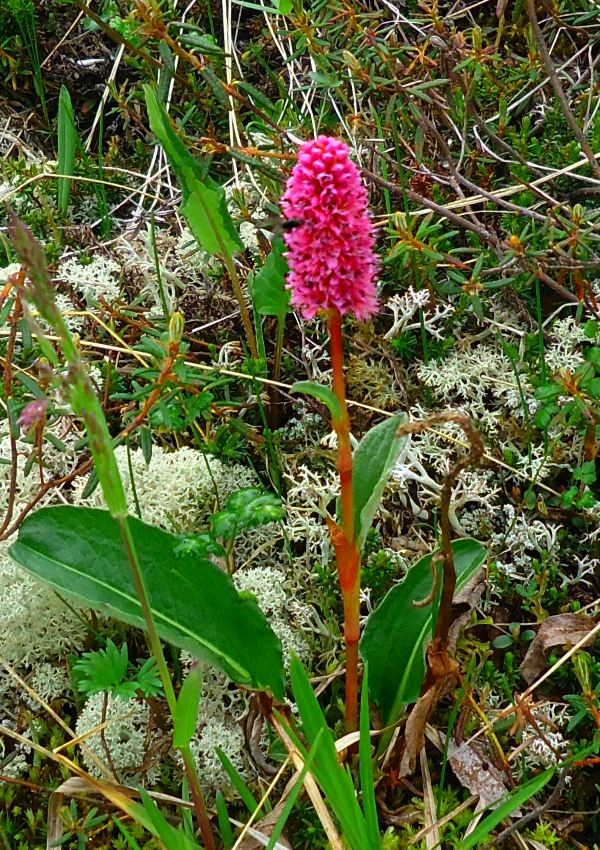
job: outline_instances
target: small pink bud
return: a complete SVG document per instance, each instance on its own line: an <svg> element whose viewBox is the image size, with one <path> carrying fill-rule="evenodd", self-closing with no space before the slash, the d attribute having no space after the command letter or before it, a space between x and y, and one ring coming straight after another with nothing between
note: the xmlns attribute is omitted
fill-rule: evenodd
<svg viewBox="0 0 600 850"><path fill-rule="evenodd" d="M45 416L48 405L48 399L35 399L25 405L20 414L17 421L22 432L27 432L32 428L42 422Z"/></svg>
<svg viewBox="0 0 600 850"><path fill-rule="evenodd" d="M287 258L290 269L287 286L292 292L292 304L298 307L305 318L310 319L320 310L337 309L342 315L350 311L360 320L368 319L377 312L375 281L377 262L373 249L374 241L372 226L367 211L367 194L357 167L349 158L349 148L342 140L320 135L316 140L307 141L300 149L297 162L288 181L281 203L285 219L298 222L294 228L286 232Z"/></svg>

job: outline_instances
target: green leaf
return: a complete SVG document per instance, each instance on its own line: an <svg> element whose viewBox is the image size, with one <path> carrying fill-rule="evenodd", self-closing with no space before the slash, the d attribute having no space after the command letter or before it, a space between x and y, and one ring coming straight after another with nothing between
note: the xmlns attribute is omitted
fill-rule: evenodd
<svg viewBox="0 0 600 850"><path fill-rule="evenodd" d="M192 233L200 246L206 251L212 255L224 256L244 249L242 245L231 222L231 227L226 226L230 223L228 211L223 212L224 202L224 194L220 187L210 188L194 179L187 168L189 194L186 201L182 205L180 209L188 224ZM232 238L231 229L235 231L235 238Z"/></svg>
<svg viewBox="0 0 600 850"><path fill-rule="evenodd" d="M244 779L225 753L217 746L215 750L217 756L231 783L251 815L253 815L259 808L258 803L254 798Z"/></svg>
<svg viewBox="0 0 600 850"><path fill-rule="evenodd" d="M360 704L360 711L359 766L362 802L366 826L372 847L377 847L380 840L374 777L371 747L369 701L368 696L368 664L365 663L363 677Z"/></svg>
<svg viewBox="0 0 600 850"><path fill-rule="evenodd" d="M273 316L283 319L289 311L289 305L291 294L285 287L285 280L288 270L288 266L283 253L285 246L281 239L275 239L272 244L272 249L263 267L254 277L252 288L252 296L255 309L260 315Z"/></svg>
<svg viewBox="0 0 600 850"><path fill-rule="evenodd" d="M515 641L513 637L510 635L501 634L491 643L494 648L499 650L506 649L514 645Z"/></svg>
<svg viewBox="0 0 600 850"><path fill-rule="evenodd" d="M202 682L202 670L198 664L192 666L183 683L177 699L176 707L173 719L173 730L172 743L175 748L186 747L195 733L198 719Z"/></svg>
<svg viewBox="0 0 600 850"><path fill-rule="evenodd" d="M203 249L212 254L227 256L244 249L227 208L224 191L220 186L205 175L200 164L190 153L183 142L171 127L168 115L152 88L146 84L144 88L149 121L152 130L159 141L182 188L183 202L181 209L194 236Z"/></svg>
<svg viewBox="0 0 600 850"><path fill-rule="evenodd" d="M360 654L369 665L369 680L371 696L380 708L384 719L384 725L389 725L397 720L404 706L418 699L425 674L425 648L432 635L433 623L432 606L414 607L412 603L428 597L433 587L430 554L419 560L409 571L405 579L389 591L379 606L368 619L360 644ZM474 539L462 539L453 542L452 547L457 578L457 591L461 589L486 559L487 549Z"/></svg>
<svg viewBox="0 0 600 850"><path fill-rule="evenodd" d="M230 850L234 843L234 838L226 803L222 792L218 790L215 799L215 805L221 840L223 844L224 850Z"/></svg>
<svg viewBox="0 0 600 850"><path fill-rule="evenodd" d="M160 637L198 657L217 665L236 682L255 688L268 688L278 698L283 698L283 667L280 643L255 602L238 594L229 578L212 562L184 551L177 554L180 538L130 517L129 525L140 561L141 570ZM62 593L69 594L84 604L137 627L144 628L144 621L117 524L107 511L73 506L55 506L40 509L26 518L10 551L11 557L24 568Z"/></svg>
<svg viewBox="0 0 600 850"><path fill-rule="evenodd" d="M292 657L290 664L290 674L293 692L302 724L302 730L310 747L314 747L320 736L320 745L315 755L311 771L322 789L342 829L344 837L353 850L380 850L379 833L374 843L357 800L352 777L349 771L341 765L336 749L333 735L322 712L304 669L296 657ZM306 750L292 731L288 727L288 732L306 760Z"/></svg>
<svg viewBox="0 0 600 850"><path fill-rule="evenodd" d="M279 0L279 2L273 2L273 6L265 6L257 3L249 2L246 0L233 0L233 3L242 7L256 10L268 14L287 14L291 11L292 5L291 0Z"/></svg>
<svg viewBox="0 0 600 850"><path fill-rule="evenodd" d="M458 845L458 850L469 850L485 838L501 822L543 788L556 772L557 767L553 766L542 772L538 776L521 786L483 820L472 833Z"/></svg>
<svg viewBox="0 0 600 850"><path fill-rule="evenodd" d="M183 831L182 825L176 828L169 823L150 796L144 789L139 789L139 793L143 806L133 802L129 804L129 811L137 822L143 825L151 834L160 839L163 845L170 850L201 850L200 845L188 838Z"/></svg>
<svg viewBox="0 0 600 850"><path fill-rule="evenodd" d="M113 694L117 694L126 677L129 663L127 644L123 644L120 651L112 640L108 639L105 649L83 653L82 657L73 665L73 670L77 683L78 691L90 695L103 691L107 691Z"/></svg>
<svg viewBox="0 0 600 850"><path fill-rule="evenodd" d="M77 136L75 126L73 109L70 95L66 87L62 85L60 90L58 106L58 172L66 177L59 177L57 183L57 196L58 209L63 216L67 214L71 187L71 177L74 173L76 140Z"/></svg>
<svg viewBox="0 0 600 850"><path fill-rule="evenodd" d="M398 429L406 420L406 416L401 414L385 420L374 427L364 436L353 455L353 475L352 482L355 526L359 552L363 548L367 535L390 473L407 438L397 436Z"/></svg>
<svg viewBox="0 0 600 850"><path fill-rule="evenodd" d="M342 411L340 403L331 389L315 382L307 381L295 382L289 390L293 393L302 393L313 396L327 406L334 422L342 420Z"/></svg>
<svg viewBox="0 0 600 850"><path fill-rule="evenodd" d="M268 523L283 520L285 513L279 496L251 487L238 490L228 498L225 510L215 513L211 519L211 534L215 537L227 540L232 540L245 529L255 528Z"/></svg>

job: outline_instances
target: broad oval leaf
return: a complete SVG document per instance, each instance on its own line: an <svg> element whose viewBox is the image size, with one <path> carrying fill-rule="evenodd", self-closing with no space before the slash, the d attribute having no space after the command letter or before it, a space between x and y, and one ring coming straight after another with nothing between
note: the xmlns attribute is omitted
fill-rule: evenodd
<svg viewBox="0 0 600 850"><path fill-rule="evenodd" d="M128 521L139 558L142 573L158 632L162 638L219 667L236 682L255 688L269 689L278 699L283 697L283 666L280 642L255 602L238 594L228 576L209 560L198 558L188 551L175 552L181 540L168 532L130 517ZM25 519L21 526L17 540L10 549L10 556L29 572L86 605L139 628L144 628L144 621L117 523L107 511L73 506L55 506L40 509Z"/></svg>
<svg viewBox="0 0 600 850"><path fill-rule="evenodd" d="M397 437L398 428L407 420L405 414L399 414L381 422L367 432L353 454L353 471L352 484L354 507L354 515L358 549L362 551L367 535L392 468L408 437Z"/></svg>
<svg viewBox="0 0 600 850"><path fill-rule="evenodd" d="M369 665L369 681L371 696L382 712L385 726L395 722L406 704L414 702L418 699L425 674L425 648L432 635L433 620L432 607L413 607L413 602L427 598L432 591L431 554L421 559L409 570L405 579L389 591L379 606L368 619L360 644L360 654ZM487 550L482 544L472 539L461 539L452 543L457 582L456 591L460 590L480 567L486 558Z"/></svg>

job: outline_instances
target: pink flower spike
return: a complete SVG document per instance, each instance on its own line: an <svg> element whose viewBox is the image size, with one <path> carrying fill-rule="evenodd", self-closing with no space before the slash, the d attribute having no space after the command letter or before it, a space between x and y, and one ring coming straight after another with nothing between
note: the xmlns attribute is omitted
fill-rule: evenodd
<svg viewBox="0 0 600 850"><path fill-rule="evenodd" d="M351 312L360 320L366 320L377 312L375 281L377 262L373 249L374 242L373 231L367 210L367 194L357 167L349 158L349 148L343 141L323 135L302 145L281 202L284 218L297 224L284 235L288 250L286 255L290 269L287 284L292 293L292 304L299 308L304 318L311 319L318 310L337 309L341 315Z"/></svg>

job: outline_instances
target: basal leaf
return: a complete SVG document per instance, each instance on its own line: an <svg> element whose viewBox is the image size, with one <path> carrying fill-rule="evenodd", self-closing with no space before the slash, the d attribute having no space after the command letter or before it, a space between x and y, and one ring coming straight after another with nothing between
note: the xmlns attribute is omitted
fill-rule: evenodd
<svg viewBox="0 0 600 850"><path fill-rule="evenodd" d="M158 631L162 638L219 667L236 682L256 688L266 688L279 698L283 697L283 667L280 643L255 602L238 594L228 576L209 560L199 558L185 550L176 552L180 539L161 529L129 517L130 530L138 553L143 577ZM10 551L11 557L29 572L84 604L137 627L145 627L118 526L107 511L73 506L55 506L40 509L26 518Z"/></svg>
<svg viewBox="0 0 600 850"><path fill-rule="evenodd" d="M385 726L394 723L405 705L414 702L418 699L425 674L425 648L431 637L433 624L432 606L414 607L412 603L427 597L432 590L431 555L427 555L411 568L402 583L393 587L367 621L360 644L360 654L368 664L371 696L381 710ZM462 539L453 542L452 546L457 577L457 590L464 586L471 576L480 568L488 552L483 545L473 539Z"/></svg>
<svg viewBox="0 0 600 850"><path fill-rule="evenodd" d="M57 182L58 208L62 215L66 215L68 209L71 187L71 177L74 173L76 142L77 138L72 103L68 89L63 84L60 90L58 106L58 172L64 177L59 177Z"/></svg>
<svg viewBox="0 0 600 850"><path fill-rule="evenodd" d="M172 743L175 748L186 747L195 733L198 719L202 682L202 669L197 665L193 665L182 684L177 700L175 713L173 717L173 730Z"/></svg>
<svg viewBox="0 0 600 850"><path fill-rule="evenodd" d="M310 747L312 747L320 735L320 746L315 756L311 771L324 793L342 828L344 836L352 850L379 850L380 844L379 840L373 845L364 815L357 800L351 773L341 765L336 749L334 738L321 709L305 671L298 659L293 657L290 663L290 674L293 692L301 722L303 732ZM306 752L292 733L292 738L306 759Z"/></svg>

